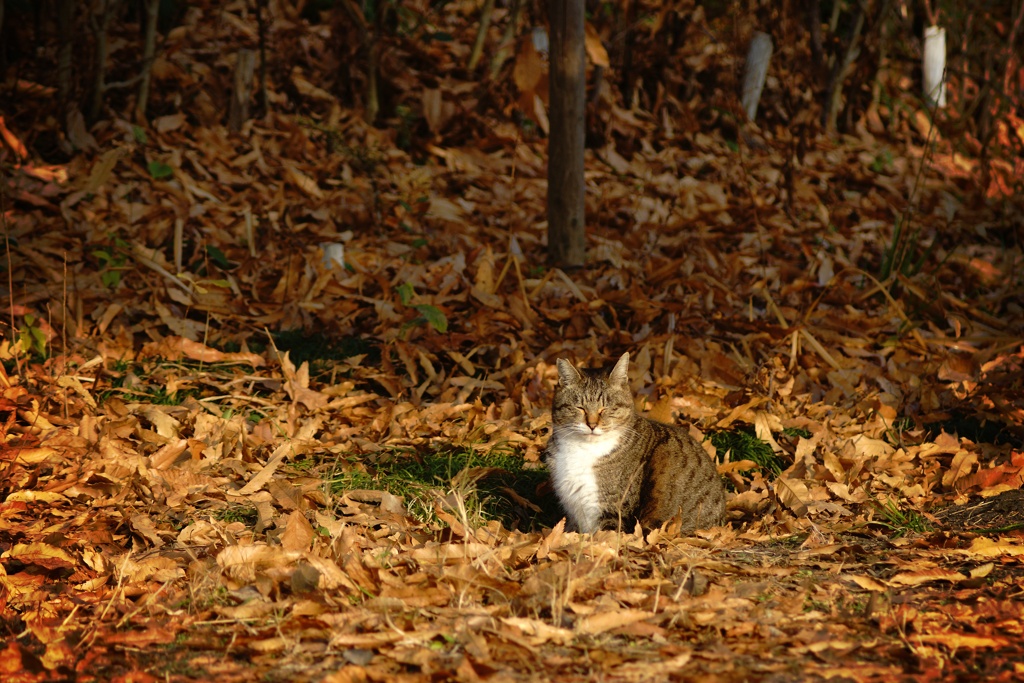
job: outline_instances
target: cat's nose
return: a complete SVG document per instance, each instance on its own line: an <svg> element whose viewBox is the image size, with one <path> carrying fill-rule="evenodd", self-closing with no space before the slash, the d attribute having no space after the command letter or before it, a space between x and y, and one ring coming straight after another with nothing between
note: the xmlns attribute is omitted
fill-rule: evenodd
<svg viewBox="0 0 1024 683"><path fill-rule="evenodd" d="M592 431L595 429L599 422L600 417L599 413L587 411L585 415L585 420L587 425Z"/></svg>

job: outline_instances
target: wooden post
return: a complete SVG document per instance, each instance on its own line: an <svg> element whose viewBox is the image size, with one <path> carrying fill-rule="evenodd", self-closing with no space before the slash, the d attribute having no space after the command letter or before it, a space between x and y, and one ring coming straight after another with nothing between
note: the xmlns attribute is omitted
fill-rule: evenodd
<svg viewBox="0 0 1024 683"><path fill-rule="evenodd" d="M548 159L548 248L550 262L557 267L579 267L585 263L585 210L584 156L585 122L585 65L584 0L551 0L548 4L550 25L550 129Z"/></svg>
<svg viewBox="0 0 1024 683"><path fill-rule="evenodd" d="M250 105L255 67L255 54L253 50L243 48L239 50L234 75L234 79L230 105L228 122L229 128L232 132L239 132L244 124L250 117Z"/></svg>
<svg viewBox="0 0 1024 683"><path fill-rule="evenodd" d="M749 47L744 72L741 94L741 102L747 118L752 123L755 119L760 97L765 83L773 48L771 37L766 33L758 31L754 35Z"/></svg>

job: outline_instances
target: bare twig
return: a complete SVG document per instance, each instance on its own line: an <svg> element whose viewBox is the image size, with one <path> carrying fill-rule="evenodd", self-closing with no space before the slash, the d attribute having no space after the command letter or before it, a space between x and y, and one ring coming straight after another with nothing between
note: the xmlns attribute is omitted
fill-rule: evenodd
<svg viewBox="0 0 1024 683"><path fill-rule="evenodd" d="M490 76L493 80L511 53L511 47L515 40L522 11L522 0L513 0L510 16L497 49L491 61L490 68Z"/></svg>
<svg viewBox="0 0 1024 683"><path fill-rule="evenodd" d="M480 22L474 44L470 56L468 64L468 70L472 72L476 69L482 54L483 48L486 41L486 36L490 26L494 5L494 0L485 0L481 13Z"/></svg>
<svg viewBox="0 0 1024 683"><path fill-rule="evenodd" d="M8 286L9 294L9 307L11 339L14 339L16 330L14 308L13 273L9 227L7 220L7 166L0 163L0 221L2 221L7 259ZM20 354L15 354L15 359L18 376L23 379L22 369L20 361Z"/></svg>

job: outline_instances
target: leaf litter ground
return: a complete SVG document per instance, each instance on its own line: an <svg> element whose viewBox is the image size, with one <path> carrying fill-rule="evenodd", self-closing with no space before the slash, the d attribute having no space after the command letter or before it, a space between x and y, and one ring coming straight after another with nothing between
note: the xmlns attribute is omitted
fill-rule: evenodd
<svg viewBox="0 0 1024 683"><path fill-rule="evenodd" d="M719 131L688 130L686 146L666 144L661 126L611 106L602 114L608 127L643 139L628 162L611 146L588 157L588 267L569 273L544 266L544 144L483 107L467 119L487 140L467 138L464 127L412 151L335 105L316 127L289 113L272 113L234 137L205 113L159 118L144 145L121 120L97 130L101 152L71 159L66 186L28 185L37 203L17 203L7 216L16 325L38 329L48 354L14 357L7 338L0 404L4 498L0 506L0 613L7 643L0 655L4 680L469 680L919 680L961 677L1010 680L1024 674L1024 536L1021 532L1022 351L1020 206L1007 199L960 202L976 191L941 138L927 149L908 127L889 168L878 170L878 139L816 140L787 185L778 173L788 162L771 144L736 149ZM751 434L776 457L756 463L728 440L707 440L730 486L730 525L683 539L671 529L584 537L564 530L541 464L557 357L600 365L623 350L632 351L639 401L657 419L690 421L698 434ZM896 225L911 209L933 247L922 268L881 278ZM191 86L196 73L167 61L161 76ZM175 35L182 56L213 35ZM154 160L173 168L173 179L155 179L146 168ZM177 222L185 228L180 268L171 249ZM774 133L779 150L791 146L782 128ZM323 255L340 243L341 263Z"/></svg>

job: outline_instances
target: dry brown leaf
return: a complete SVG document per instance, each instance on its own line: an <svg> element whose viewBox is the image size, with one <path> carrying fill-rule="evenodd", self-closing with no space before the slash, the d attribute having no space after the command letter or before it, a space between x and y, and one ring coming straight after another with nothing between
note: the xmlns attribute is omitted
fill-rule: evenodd
<svg viewBox="0 0 1024 683"><path fill-rule="evenodd" d="M994 557L1007 556L1013 557L1024 555L1024 546L1014 542L1013 539L1002 537L996 539L980 536L973 540L969 548L955 552L974 557L990 558Z"/></svg>
<svg viewBox="0 0 1024 683"><path fill-rule="evenodd" d="M799 480L780 477L773 483L773 489L781 502L798 516L803 516L807 515L808 511L807 501L811 498L807 485L803 482Z"/></svg>
<svg viewBox="0 0 1024 683"><path fill-rule="evenodd" d="M936 581L947 581L955 584L968 578L959 572L936 569L916 572L907 572L898 574L887 580L891 584L911 586L915 586Z"/></svg>
<svg viewBox="0 0 1024 683"><path fill-rule="evenodd" d="M871 577L862 575L846 575L843 577L857 584L860 588L875 592L883 592L887 590L887 586L879 581Z"/></svg>
<svg viewBox="0 0 1024 683"><path fill-rule="evenodd" d="M232 363L236 362L245 363L255 368L261 367L265 365L264 359L256 354L248 353L226 353L183 337L166 337L158 342L151 342L144 345L140 353L139 358L162 358L168 360L177 360L184 358L211 363Z"/></svg>
<svg viewBox="0 0 1024 683"><path fill-rule="evenodd" d="M585 616L577 620L575 627L576 631L586 634L594 635L651 618L654 614L641 610L625 609L598 613Z"/></svg>
<svg viewBox="0 0 1024 683"><path fill-rule="evenodd" d="M304 514L297 510L291 513L285 521L284 530L280 537L282 546L286 551L301 552L307 550L315 535L312 527L309 523Z"/></svg>
<svg viewBox="0 0 1024 683"><path fill-rule="evenodd" d="M509 625L521 633L532 645L537 646L552 642L559 645L567 645L573 641L575 637L574 633L567 629L552 626L538 619L515 617L506 617L501 619L502 623Z"/></svg>
<svg viewBox="0 0 1024 683"><path fill-rule="evenodd" d="M49 569L70 569L75 567L76 561L65 551L57 547L44 543L36 542L27 544L19 543L2 553L1 558L8 558L26 564L36 565Z"/></svg>
<svg viewBox="0 0 1024 683"><path fill-rule="evenodd" d="M972 451L963 450L959 450L954 456L949 468L943 475L942 480L943 486L948 489L955 488L958 481L970 474L974 466L978 464L978 459L977 454Z"/></svg>

